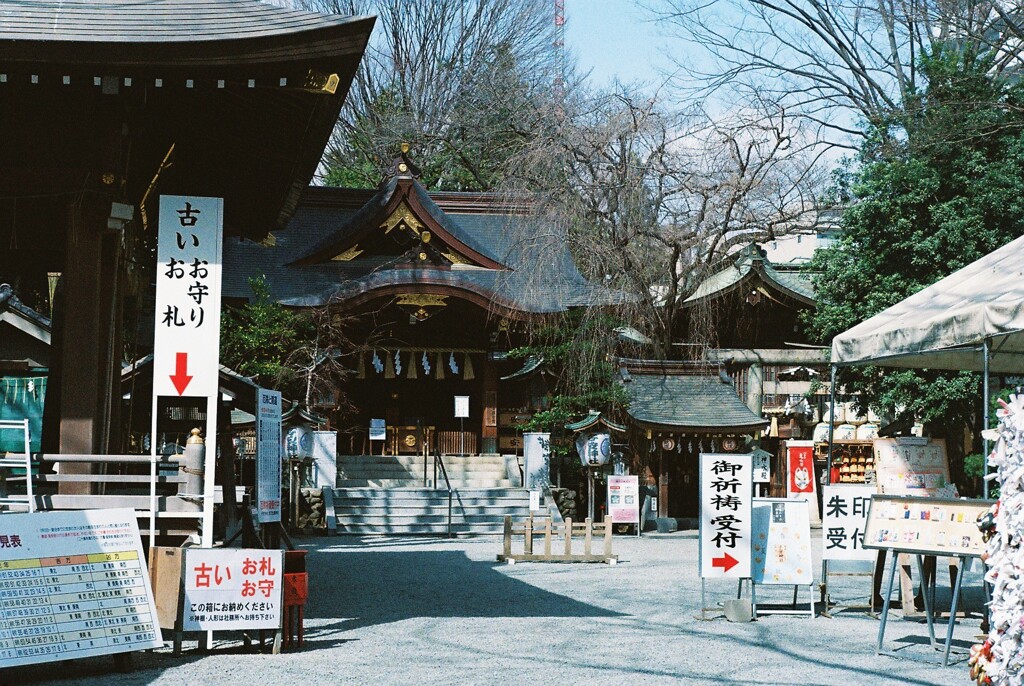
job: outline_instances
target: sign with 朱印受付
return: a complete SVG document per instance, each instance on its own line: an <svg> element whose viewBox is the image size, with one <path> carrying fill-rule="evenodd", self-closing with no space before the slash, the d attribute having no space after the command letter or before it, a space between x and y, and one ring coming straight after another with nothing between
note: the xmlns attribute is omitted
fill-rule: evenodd
<svg viewBox="0 0 1024 686"><path fill-rule="evenodd" d="M135 513L132 509L99 510L5 514L0 519L0 668L162 647L162 640Z"/></svg>
<svg viewBox="0 0 1024 686"><path fill-rule="evenodd" d="M767 585L805 585L813 583L813 576L808 503L806 499L755 498L753 502L752 521L752 578L755 583Z"/></svg>
<svg viewBox="0 0 1024 686"><path fill-rule="evenodd" d="M256 430L257 434L256 449L257 510L259 523L281 522L282 466L282 444L281 433L282 411L281 407L282 397L280 392L261 388L257 390L256 417Z"/></svg>
<svg viewBox="0 0 1024 686"><path fill-rule="evenodd" d="M876 552L864 548L864 536L870 502L876 490L873 486L851 485L826 485L823 489L822 546L822 560L873 560L876 556Z"/></svg>
<svg viewBox="0 0 1024 686"><path fill-rule="evenodd" d="M751 454L702 454L699 459L700 481L700 577L705 578L749 578L751 570L751 541L752 463Z"/></svg>
<svg viewBox="0 0 1024 686"><path fill-rule="evenodd" d="M454 418L469 418L469 396L454 396Z"/></svg>
<svg viewBox="0 0 1024 686"><path fill-rule="evenodd" d="M154 328L154 396L185 396L215 397L218 391L223 200L219 198L172 196L160 196L159 229L156 274L156 306Z"/></svg>
<svg viewBox="0 0 1024 686"><path fill-rule="evenodd" d="M250 549L213 549L187 548L185 552L185 568L183 622L183 631L254 629L275 629L281 625L283 565L282 550Z"/></svg>
<svg viewBox="0 0 1024 686"><path fill-rule="evenodd" d="M610 475L607 477L608 511L612 523L639 523L640 519L638 477L634 475Z"/></svg>

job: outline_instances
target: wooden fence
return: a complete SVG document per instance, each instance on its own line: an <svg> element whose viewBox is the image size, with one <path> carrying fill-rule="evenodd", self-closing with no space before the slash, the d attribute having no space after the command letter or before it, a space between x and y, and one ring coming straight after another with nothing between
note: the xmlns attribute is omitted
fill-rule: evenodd
<svg viewBox="0 0 1024 686"><path fill-rule="evenodd" d="M559 524L553 523L550 518L535 520L531 517L519 524L513 524L511 516L504 517L504 530L503 553L497 556L497 561L512 564L519 561L552 562L603 562L609 564L617 564L618 557L612 554L612 523L607 516L603 523L595 523L589 518L581 523L574 523L570 518ZM523 554L512 554L513 536L523 536ZM603 551L598 555L593 552L593 545L595 536L603 540ZM573 540L575 536L578 545L580 536L583 540L583 553L573 553ZM534 553L535 541L537 537L542 537L543 553ZM558 538L562 543L562 551L559 555L552 550Z"/></svg>

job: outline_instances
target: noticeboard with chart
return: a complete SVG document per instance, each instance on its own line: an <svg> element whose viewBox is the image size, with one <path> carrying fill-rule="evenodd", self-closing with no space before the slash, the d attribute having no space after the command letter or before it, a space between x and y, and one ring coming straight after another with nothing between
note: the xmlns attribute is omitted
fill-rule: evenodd
<svg viewBox="0 0 1024 686"><path fill-rule="evenodd" d="M949 467L944 439L911 438L876 439L873 443L877 484L880 493L886 494L944 497L954 494L947 492L949 484Z"/></svg>
<svg viewBox="0 0 1024 686"><path fill-rule="evenodd" d="M135 513L132 509L96 510L3 515L0 521L0 668L163 647Z"/></svg>
<svg viewBox="0 0 1024 686"><path fill-rule="evenodd" d="M885 495L873 495L869 508L863 545L867 548L890 550L931 555L956 556L980 556L986 549L976 522L978 517L990 508L994 501Z"/></svg>

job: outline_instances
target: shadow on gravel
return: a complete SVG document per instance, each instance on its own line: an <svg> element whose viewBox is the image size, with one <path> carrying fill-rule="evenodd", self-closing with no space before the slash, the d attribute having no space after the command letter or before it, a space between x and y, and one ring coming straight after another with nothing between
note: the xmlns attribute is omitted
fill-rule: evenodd
<svg viewBox="0 0 1024 686"><path fill-rule="evenodd" d="M314 552L309 560L310 576L310 599L306 609L306 619L344 618L330 627L331 631L346 631L418 617L568 617L573 618L618 617L624 615L543 590L500 573L492 562L475 561L458 551L415 551L361 550L355 547L341 551Z"/></svg>

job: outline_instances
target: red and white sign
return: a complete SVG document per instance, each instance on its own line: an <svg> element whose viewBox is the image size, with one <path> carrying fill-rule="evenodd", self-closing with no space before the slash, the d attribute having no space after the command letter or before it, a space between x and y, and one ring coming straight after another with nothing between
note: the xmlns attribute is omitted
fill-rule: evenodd
<svg viewBox="0 0 1024 686"><path fill-rule="evenodd" d="M638 524L640 520L638 476L634 475L609 475L607 478L608 512L613 523L629 523Z"/></svg>
<svg viewBox="0 0 1024 686"><path fill-rule="evenodd" d="M253 629L277 629L281 624L283 566L282 550L247 549L212 549L188 548L185 552L185 571L183 621L183 631Z"/></svg>
<svg viewBox="0 0 1024 686"><path fill-rule="evenodd" d="M170 196L160 196L154 350L154 396L181 396L216 397L218 390L219 335L220 330L223 200L218 198Z"/></svg>
<svg viewBox="0 0 1024 686"><path fill-rule="evenodd" d="M751 454L700 454L700 461L700 577L705 578L749 578L751 574L751 520L753 487Z"/></svg>
<svg viewBox="0 0 1024 686"><path fill-rule="evenodd" d="M817 497L817 489L814 462L814 441L792 441L786 441L787 471L787 496L791 498L803 496L807 498L812 521L820 521Z"/></svg>

